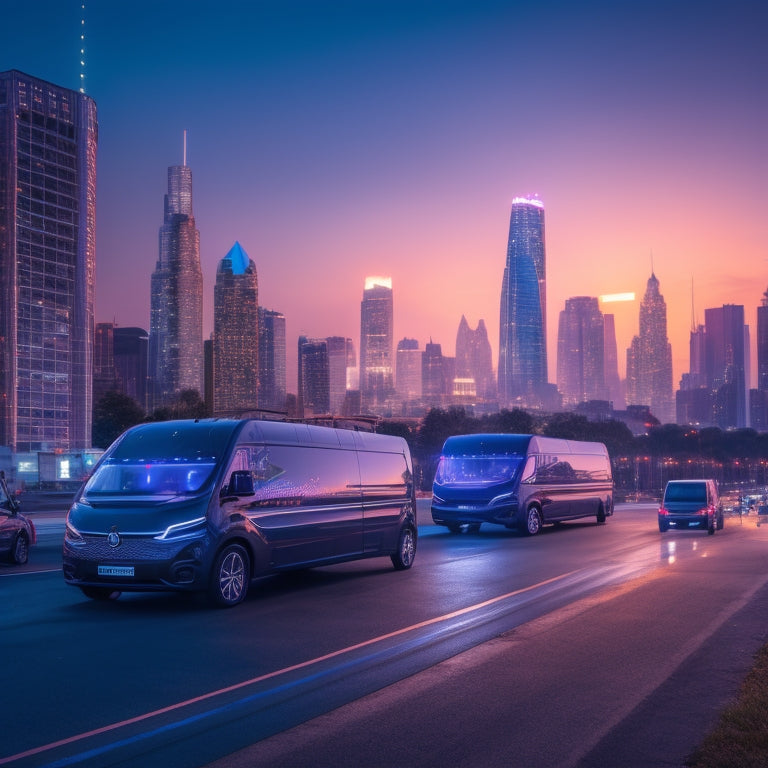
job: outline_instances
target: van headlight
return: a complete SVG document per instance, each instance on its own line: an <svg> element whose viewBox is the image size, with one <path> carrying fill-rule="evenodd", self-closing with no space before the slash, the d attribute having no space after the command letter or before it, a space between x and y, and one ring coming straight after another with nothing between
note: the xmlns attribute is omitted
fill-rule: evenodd
<svg viewBox="0 0 768 768"><path fill-rule="evenodd" d="M77 529L67 520L65 527L65 534L64 539L68 544L77 546L86 544L86 541Z"/></svg>
<svg viewBox="0 0 768 768"><path fill-rule="evenodd" d="M175 524L170 526L162 533L153 538L164 541L171 540L176 541L185 539L198 537L205 532L206 518L202 517L193 520Z"/></svg>

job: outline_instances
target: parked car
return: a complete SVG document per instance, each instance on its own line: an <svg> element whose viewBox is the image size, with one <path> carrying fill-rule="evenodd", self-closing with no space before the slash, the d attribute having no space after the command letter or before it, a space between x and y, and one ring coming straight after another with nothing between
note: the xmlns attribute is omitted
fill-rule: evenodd
<svg viewBox="0 0 768 768"><path fill-rule="evenodd" d="M724 513L719 498L716 481L712 479L698 479L694 480L672 480L667 483L658 515L659 530L664 533L672 526L679 529L695 526L706 530L711 535L724 527Z"/></svg>
<svg viewBox="0 0 768 768"><path fill-rule="evenodd" d="M30 546L36 543L36 533L35 528L31 520L19 512L19 502L9 493L4 473L0 472L0 557L16 564L23 564L27 562Z"/></svg>

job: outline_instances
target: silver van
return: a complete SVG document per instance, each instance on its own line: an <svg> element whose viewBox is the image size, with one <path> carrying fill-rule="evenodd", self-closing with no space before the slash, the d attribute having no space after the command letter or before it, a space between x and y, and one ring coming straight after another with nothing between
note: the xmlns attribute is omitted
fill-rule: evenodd
<svg viewBox="0 0 768 768"><path fill-rule="evenodd" d="M284 422L209 419L146 423L128 430L106 451L68 512L63 550L64 580L95 600L115 598L123 591L207 591L214 603L229 607L243 601L252 579L269 573L387 555L397 570L411 567L417 543L416 507L410 451L403 438Z"/></svg>
<svg viewBox="0 0 768 768"><path fill-rule="evenodd" d="M599 524L613 513L613 481L608 451L603 443L577 441L522 434L474 434L449 437L444 444L434 480L431 510L433 521L455 533L465 529L478 530L482 523L493 523L520 530L529 535L538 534L544 524L594 516Z"/></svg>

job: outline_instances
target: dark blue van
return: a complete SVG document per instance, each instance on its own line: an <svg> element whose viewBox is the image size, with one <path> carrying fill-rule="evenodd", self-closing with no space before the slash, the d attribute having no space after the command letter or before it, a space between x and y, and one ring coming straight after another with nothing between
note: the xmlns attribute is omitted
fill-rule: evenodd
<svg viewBox="0 0 768 768"><path fill-rule="evenodd" d="M389 556L396 569L408 569L413 562L417 540L416 506L410 452L403 438L355 431L273 421L207 419L142 424L127 431L106 451L68 512L63 552L63 569L66 582L79 588L93 599L112 599L124 591L207 591L215 603L228 607L243 601L252 578L278 571L324 565L362 558Z"/></svg>
<svg viewBox="0 0 768 768"><path fill-rule="evenodd" d="M433 521L455 533L465 529L478 530L483 523L493 523L520 530L529 535L536 535L544 524L589 517L602 524L613 511L613 486L610 460L606 447L602 443L568 440L521 434L474 434L449 437L444 444L434 480L431 510Z"/></svg>

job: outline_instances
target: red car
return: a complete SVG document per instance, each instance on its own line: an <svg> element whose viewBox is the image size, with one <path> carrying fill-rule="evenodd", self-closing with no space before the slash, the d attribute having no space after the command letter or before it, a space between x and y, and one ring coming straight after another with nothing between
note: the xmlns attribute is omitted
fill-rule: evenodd
<svg viewBox="0 0 768 768"><path fill-rule="evenodd" d="M28 559L29 547L36 542L36 533L33 522L19 512L19 504L8 491L5 479L4 473L0 472L0 558L6 559L15 564L25 564Z"/></svg>

